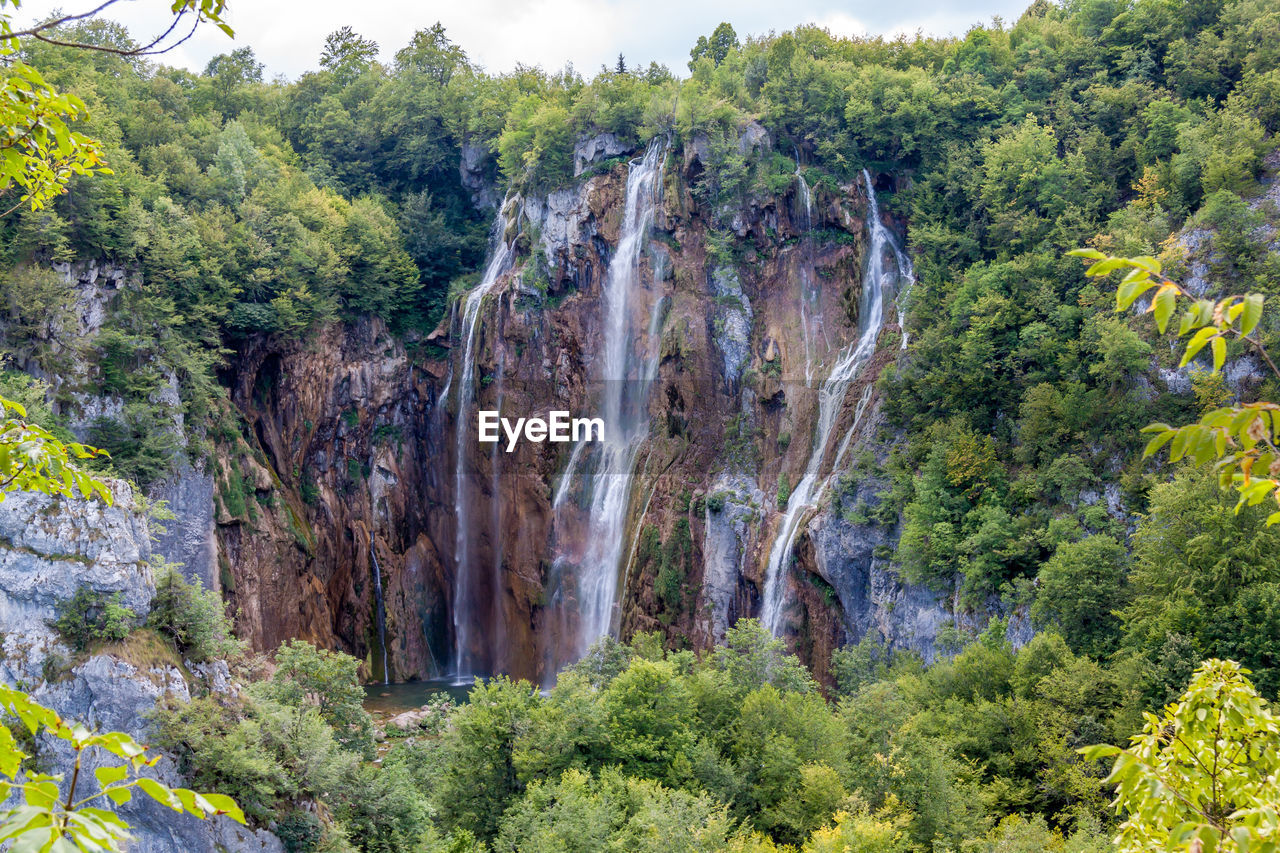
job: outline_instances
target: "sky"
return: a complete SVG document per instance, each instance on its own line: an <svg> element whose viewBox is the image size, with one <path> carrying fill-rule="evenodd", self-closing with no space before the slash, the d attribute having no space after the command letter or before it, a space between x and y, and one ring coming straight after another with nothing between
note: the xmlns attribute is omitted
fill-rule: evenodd
<svg viewBox="0 0 1280 853"><path fill-rule="evenodd" d="M190 41L163 57L163 62L200 71L211 57L248 43L266 66L267 77L282 75L292 79L316 67L325 35L345 25L379 44L385 61L406 44L414 31L441 21L452 39L489 72L506 72L519 63L557 70L569 62L587 77L622 53L630 66L656 60L683 74L691 45L722 21L729 21L741 37L791 29L800 24L819 24L839 35L900 34L962 35L972 26L999 16L1013 23L1031 0L889 0L771 0L450 0L229 0L229 22L237 32L234 43L214 27L202 27ZM119 0L103 14L126 25L137 40L162 32L169 22L168 0ZM26 0L16 22L43 18L55 9L74 14L94 9L102 0Z"/></svg>

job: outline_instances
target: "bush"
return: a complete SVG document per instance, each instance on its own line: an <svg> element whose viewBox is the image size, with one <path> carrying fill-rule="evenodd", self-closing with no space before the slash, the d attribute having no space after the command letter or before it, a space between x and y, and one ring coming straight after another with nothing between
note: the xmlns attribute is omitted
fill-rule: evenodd
<svg viewBox="0 0 1280 853"><path fill-rule="evenodd" d="M335 730L335 738L344 748L373 758L373 739L371 718L363 709L364 692L358 678L359 660L342 652L319 649L304 641L292 640L281 645L275 656L277 669L269 685L264 686L264 694L274 701L289 707L317 706L321 717Z"/></svg>
<svg viewBox="0 0 1280 853"><path fill-rule="evenodd" d="M312 812L299 810L291 812L278 822L273 829L274 834L282 840L287 853L310 853L318 848L325 830L319 819Z"/></svg>
<svg viewBox="0 0 1280 853"><path fill-rule="evenodd" d="M791 493L791 484L788 474L784 471L779 474L777 494L777 505L779 509L785 510L789 501Z"/></svg>
<svg viewBox="0 0 1280 853"><path fill-rule="evenodd" d="M184 579L174 564L157 563L155 572L157 589L148 621L149 626L172 639L187 658L198 662L219 658L234 658L244 653L244 643L234 637L232 619L227 615L225 605L217 591L204 589L199 578L192 583Z"/></svg>
<svg viewBox="0 0 1280 853"><path fill-rule="evenodd" d="M65 603L57 619L51 624L75 651L84 652L94 643L122 641L136 627L137 615L133 610L123 605L120 592L115 593L109 596L82 585L70 600Z"/></svg>

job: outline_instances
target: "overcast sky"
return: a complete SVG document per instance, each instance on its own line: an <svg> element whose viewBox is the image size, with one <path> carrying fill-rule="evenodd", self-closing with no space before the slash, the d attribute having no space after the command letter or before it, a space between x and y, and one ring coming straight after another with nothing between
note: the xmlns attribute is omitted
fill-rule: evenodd
<svg viewBox="0 0 1280 853"><path fill-rule="evenodd" d="M207 27L163 60L200 71L211 56L248 43L266 65L268 77L280 74L293 78L317 66L324 35L346 24L379 43L385 61L406 44L414 31L440 21L471 58L492 72L509 71L517 62L557 70L569 61L587 77L622 53L631 65L656 60L684 73L689 49L700 34L708 34L720 21L729 20L740 36L786 30L803 23L817 23L840 35L894 34L921 30L934 35L962 35L969 27L998 15L1012 23L1031 0L889 0L771 0L460 0L230 0L229 21L237 32L234 44L222 32ZM139 41L167 26L169 0L120 0L104 14L125 24ZM20 19L42 18L55 8L71 14L89 10L102 0L26 0Z"/></svg>

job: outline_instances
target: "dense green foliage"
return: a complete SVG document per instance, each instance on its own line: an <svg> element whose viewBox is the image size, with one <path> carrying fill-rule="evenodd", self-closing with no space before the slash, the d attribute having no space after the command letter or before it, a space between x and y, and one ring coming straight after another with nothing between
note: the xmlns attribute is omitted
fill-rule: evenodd
<svg viewBox="0 0 1280 853"><path fill-rule="evenodd" d="M243 652L245 645L234 636L232 620L218 590L205 590L201 580L188 581L173 564L158 563L154 565L156 592L147 621L148 626L170 639L187 659L200 662L221 658L233 658Z"/></svg>
<svg viewBox="0 0 1280 853"><path fill-rule="evenodd" d="M824 851L1021 850L1097 853L1111 848L1111 783L1133 777L1127 798L1138 796L1141 774L1120 767L1108 782L1107 751L1085 758L1078 748L1103 741L1122 742L1142 727L1149 694L1165 689L1159 673L1131 654L1104 664L1074 652L1057 634L1041 634L1015 653L999 622L953 659L925 667L913 657L862 648L879 664L829 698L822 695L807 669L754 621L744 620L710 653L663 652L657 635L639 635L629 647L603 639L545 695L526 683L500 678L473 686L468 702L445 709L445 717L402 731L390 727L377 770L338 742L355 719L337 720L325 712L357 688L354 660L293 644L276 656L277 674L242 691L173 704L157 715L158 742L174 751L195 782L232 793L260 821L273 822L293 850L548 851ZM1201 679L1174 712L1194 749L1214 748L1196 709L1224 707L1216 686ZM1187 790L1210 783L1185 757L1171 755L1163 772L1168 783ZM1265 722L1271 712L1234 669L1228 700ZM302 660L309 667L326 660L329 674L304 692L279 689ZM1230 799L1239 805L1257 793L1265 768L1257 764ZM1132 826L1141 821L1148 802L1139 796L1122 814ZM1259 728L1254 752L1266 749L1275 732ZM1221 749L1249 731L1239 722ZM1149 808L1178 808L1171 795Z"/></svg>
<svg viewBox="0 0 1280 853"><path fill-rule="evenodd" d="M82 585L70 599L63 603L53 626L72 649L79 652L86 651L93 643L117 641L126 638L136 625L138 614L123 604L119 592L109 596Z"/></svg>

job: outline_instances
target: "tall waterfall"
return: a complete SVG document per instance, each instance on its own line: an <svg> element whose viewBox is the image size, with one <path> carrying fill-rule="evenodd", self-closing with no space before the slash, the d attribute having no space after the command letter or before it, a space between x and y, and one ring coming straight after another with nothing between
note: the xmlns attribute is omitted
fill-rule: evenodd
<svg viewBox="0 0 1280 853"><path fill-rule="evenodd" d="M823 463L844 406L848 391L874 353L877 339L883 326L886 291L895 291L902 281L910 282L910 265L895 239L881 221L877 198L868 172L864 168L863 176L869 202L868 223L870 242L861 296L858 337L841 351L819 390L818 416L811 453L803 477L791 494L772 546L766 571L761 617L762 624L776 636L781 632L787 582L787 565L805 513L820 500L830 474L839 469L870 397L864 392L851 423L841 441L831 466L823 474Z"/></svg>
<svg viewBox="0 0 1280 853"><path fill-rule="evenodd" d="M553 574L560 584L572 573L577 597L576 656L580 656L593 642L613 630L619 575L626 551L625 534L632 493L633 471L638 451L648 433L648 396L658 363L661 301L642 272L641 255L650 232L660 195L665 143L654 139L642 159L630 163L620 238L603 283L603 349L599 377L601 396L599 412L606 426L603 441L587 450L576 446L554 496L554 545ZM580 508L567 498L575 475L585 479L587 505ZM586 520L573 518L580 509L585 509ZM559 595L554 603L566 604Z"/></svg>
<svg viewBox="0 0 1280 853"><path fill-rule="evenodd" d="M456 573L452 611L454 624L455 648L453 671L456 680L465 681L473 671L473 662L469 657L470 632L481 603L476 600L474 575L477 570L470 559L471 527L468 481L466 470L468 450L476 435L469 408L475 400L475 350L482 303L509 266L513 255L513 241L506 240L509 221L505 203L496 219L492 254L481 281L467 296L464 302L460 326L464 336L464 346L460 364L455 427L455 555Z"/></svg>

